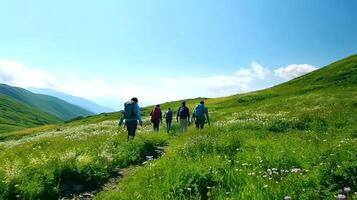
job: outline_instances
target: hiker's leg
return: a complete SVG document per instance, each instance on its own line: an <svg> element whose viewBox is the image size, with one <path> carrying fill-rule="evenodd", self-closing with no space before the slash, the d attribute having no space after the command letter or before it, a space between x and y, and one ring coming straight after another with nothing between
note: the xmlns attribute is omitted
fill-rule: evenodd
<svg viewBox="0 0 357 200"><path fill-rule="evenodd" d="M188 123L187 119L181 119L182 123L182 132L187 132L187 129Z"/></svg>
<svg viewBox="0 0 357 200"><path fill-rule="evenodd" d="M185 126L185 120L183 119L181 119L181 127L182 125L181 129L182 127L182 132L185 132L186 126L185 128L186 124Z"/></svg>
<svg viewBox="0 0 357 200"><path fill-rule="evenodd" d="M204 125L205 119L200 119L199 122L199 128L202 129L203 129Z"/></svg>
<svg viewBox="0 0 357 200"><path fill-rule="evenodd" d="M204 121L204 119L200 118L196 118L196 128L199 129L203 129Z"/></svg>
<svg viewBox="0 0 357 200"><path fill-rule="evenodd" d="M186 119L182 120L184 121L184 132L187 132L188 128L188 120Z"/></svg>
<svg viewBox="0 0 357 200"><path fill-rule="evenodd" d="M154 123L154 129L155 131L159 131L159 120L155 120Z"/></svg>
<svg viewBox="0 0 357 200"><path fill-rule="evenodd" d="M171 125L172 121L170 119L168 122L168 131L172 130L171 129Z"/></svg>
<svg viewBox="0 0 357 200"><path fill-rule="evenodd" d="M128 138L132 140L134 139L136 130L137 128L137 121L135 120L131 120L133 121L128 121L127 125L128 131Z"/></svg>
<svg viewBox="0 0 357 200"><path fill-rule="evenodd" d="M133 137L134 139L135 135L138 123L136 119L133 123L133 130L134 128L133 133Z"/></svg>
<svg viewBox="0 0 357 200"><path fill-rule="evenodd" d="M132 140L134 140L137 128L138 123L137 120L134 120L133 125L133 129Z"/></svg>
<svg viewBox="0 0 357 200"><path fill-rule="evenodd" d="M180 131L183 132L184 132L184 124L183 119L180 119Z"/></svg>
<svg viewBox="0 0 357 200"><path fill-rule="evenodd" d="M125 122L125 126L126 128L128 133L127 140L128 142L130 138L129 139L130 135L130 130L129 126L130 126L128 122L128 121Z"/></svg>
<svg viewBox="0 0 357 200"><path fill-rule="evenodd" d="M128 135L128 141L132 141L134 138L134 136Z"/></svg>
<svg viewBox="0 0 357 200"><path fill-rule="evenodd" d="M180 128L180 132L183 132L184 131L184 127L182 119L180 119L179 122Z"/></svg>

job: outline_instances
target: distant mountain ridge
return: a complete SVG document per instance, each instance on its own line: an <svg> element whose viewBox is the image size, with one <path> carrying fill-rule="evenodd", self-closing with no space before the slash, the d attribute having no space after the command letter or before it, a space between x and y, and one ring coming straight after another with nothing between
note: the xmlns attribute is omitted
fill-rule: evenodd
<svg viewBox="0 0 357 200"><path fill-rule="evenodd" d="M72 119L79 116L87 116L95 114L87 110L78 106L71 104L65 101L55 97L40 94L36 94L22 88L17 87L13 87L5 84L0 84L0 94L2 94L12 98L26 105L31 106L40 110L47 113L57 117L64 121Z"/></svg>
<svg viewBox="0 0 357 200"><path fill-rule="evenodd" d="M55 97L56 97L74 105L76 105L92 112L96 114L99 114L105 112L113 112L114 110L110 108L105 107L91 101L83 98L81 97L74 96L48 88L26 88L30 91L34 93L48 95Z"/></svg>

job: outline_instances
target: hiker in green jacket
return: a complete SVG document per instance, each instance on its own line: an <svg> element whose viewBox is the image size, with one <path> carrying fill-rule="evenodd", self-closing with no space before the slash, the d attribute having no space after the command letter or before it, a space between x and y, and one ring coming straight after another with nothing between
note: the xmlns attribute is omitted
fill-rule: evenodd
<svg viewBox="0 0 357 200"><path fill-rule="evenodd" d="M208 109L205 107L204 102L205 101L201 101L195 108L192 115L192 118L196 120L195 121L196 128L201 129L205 128L204 127L205 122L209 122L207 123L210 124L208 112Z"/></svg>

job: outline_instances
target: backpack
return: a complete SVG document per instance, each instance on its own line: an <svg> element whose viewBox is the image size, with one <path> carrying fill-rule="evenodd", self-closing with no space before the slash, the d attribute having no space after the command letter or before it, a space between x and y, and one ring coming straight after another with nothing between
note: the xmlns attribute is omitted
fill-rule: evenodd
<svg viewBox="0 0 357 200"><path fill-rule="evenodd" d="M204 113L205 109L204 105L200 104L196 106L195 110L195 114L196 118L202 118L200 119L204 118Z"/></svg>
<svg viewBox="0 0 357 200"><path fill-rule="evenodd" d="M158 120L160 117L160 109L157 107L155 107L152 111L151 120Z"/></svg>
<svg viewBox="0 0 357 200"><path fill-rule="evenodd" d="M124 111L123 115L124 119L131 119L135 118L135 114L134 110L135 106L135 102L133 101L128 101L130 102L126 102L124 105Z"/></svg>
<svg viewBox="0 0 357 200"><path fill-rule="evenodd" d="M167 111L166 114L166 118L167 120L171 120L172 118L172 116L173 114L171 110L169 111Z"/></svg>
<svg viewBox="0 0 357 200"><path fill-rule="evenodd" d="M181 106L179 110L179 116L183 118L185 118L189 116L189 111L187 107L185 106Z"/></svg>

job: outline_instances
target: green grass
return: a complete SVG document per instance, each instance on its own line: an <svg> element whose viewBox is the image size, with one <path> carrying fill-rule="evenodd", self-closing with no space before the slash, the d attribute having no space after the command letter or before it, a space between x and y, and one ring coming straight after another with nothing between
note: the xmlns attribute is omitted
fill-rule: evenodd
<svg viewBox="0 0 357 200"><path fill-rule="evenodd" d="M265 90L222 98L207 100L207 104L211 112L214 125L200 132L194 130L169 144L170 150L163 158L155 162L150 166L138 168L124 178L120 184L121 192L110 191L101 193L97 198L102 199L242 199L281 199L288 195L294 199L335 199L335 195L342 192L343 187L351 187L354 193L357 187L356 143L357 129L357 87L357 56L353 56L322 69L278 86ZM193 100L196 104L199 100Z"/></svg>
<svg viewBox="0 0 357 200"><path fill-rule="evenodd" d="M40 134L45 131L57 129L59 126L55 124L50 124L48 125L37 126L35 127L29 128L25 128L13 131L7 132L0 134L0 141L15 140L17 140L27 136L33 136L37 134ZM17 127L16 127L17 129L19 128Z"/></svg>
<svg viewBox="0 0 357 200"><path fill-rule="evenodd" d="M113 170L142 162L146 155L153 155L156 146L165 144L168 136L165 134L147 134L148 131L142 128L141 133L134 142L126 142L126 136L123 130L118 130L116 126L116 121L107 121L97 124L68 127L46 131L36 136L23 137L18 140L11 140L1 143L0 148L0 175L0 182L4 185L0 190L0 197L4 199L13 199L16 195L20 195L21 199L53 199L58 197L60 189L60 185L67 180L76 181L91 187L100 184L108 178Z"/></svg>
<svg viewBox="0 0 357 200"><path fill-rule="evenodd" d="M14 131L22 128L31 127L47 124L59 123L61 120L55 117L35 108L29 106L11 98L7 96L0 94L0 109L1 113L0 118L0 133ZM0 134L0 140L5 137L5 134Z"/></svg>
<svg viewBox="0 0 357 200"><path fill-rule="evenodd" d="M106 191L99 194L96 199L283 199L285 195L295 199L335 199L335 195L342 194L343 187L351 187L352 191L348 194L351 199L357 198L357 150L357 56L355 55L304 76L269 89L244 94L205 100L211 115L212 124L201 131L197 131L191 125L189 133L183 134L177 133L178 125L174 123L174 134L153 133L146 117L144 126L138 132L138 136L134 142L128 144L124 130L115 128L119 113L108 113L75 120L66 124L38 131L13 134L12 137L19 135L17 139L0 142L0 199L14 199L17 194L20 199L57 199L61 183L67 180L76 180L89 186L101 184L107 180L112 170L137 164L143 161L146 155L153 154L154 146L169 145L165 155L157 160L130 170L119 183L120 191ZM180 106L180 101L163 104L162 108L172 107L175 111ZM187 100L190 109L199 102L199 98ZM147 117L151 107L143 108L143 114Z"/></svg>

